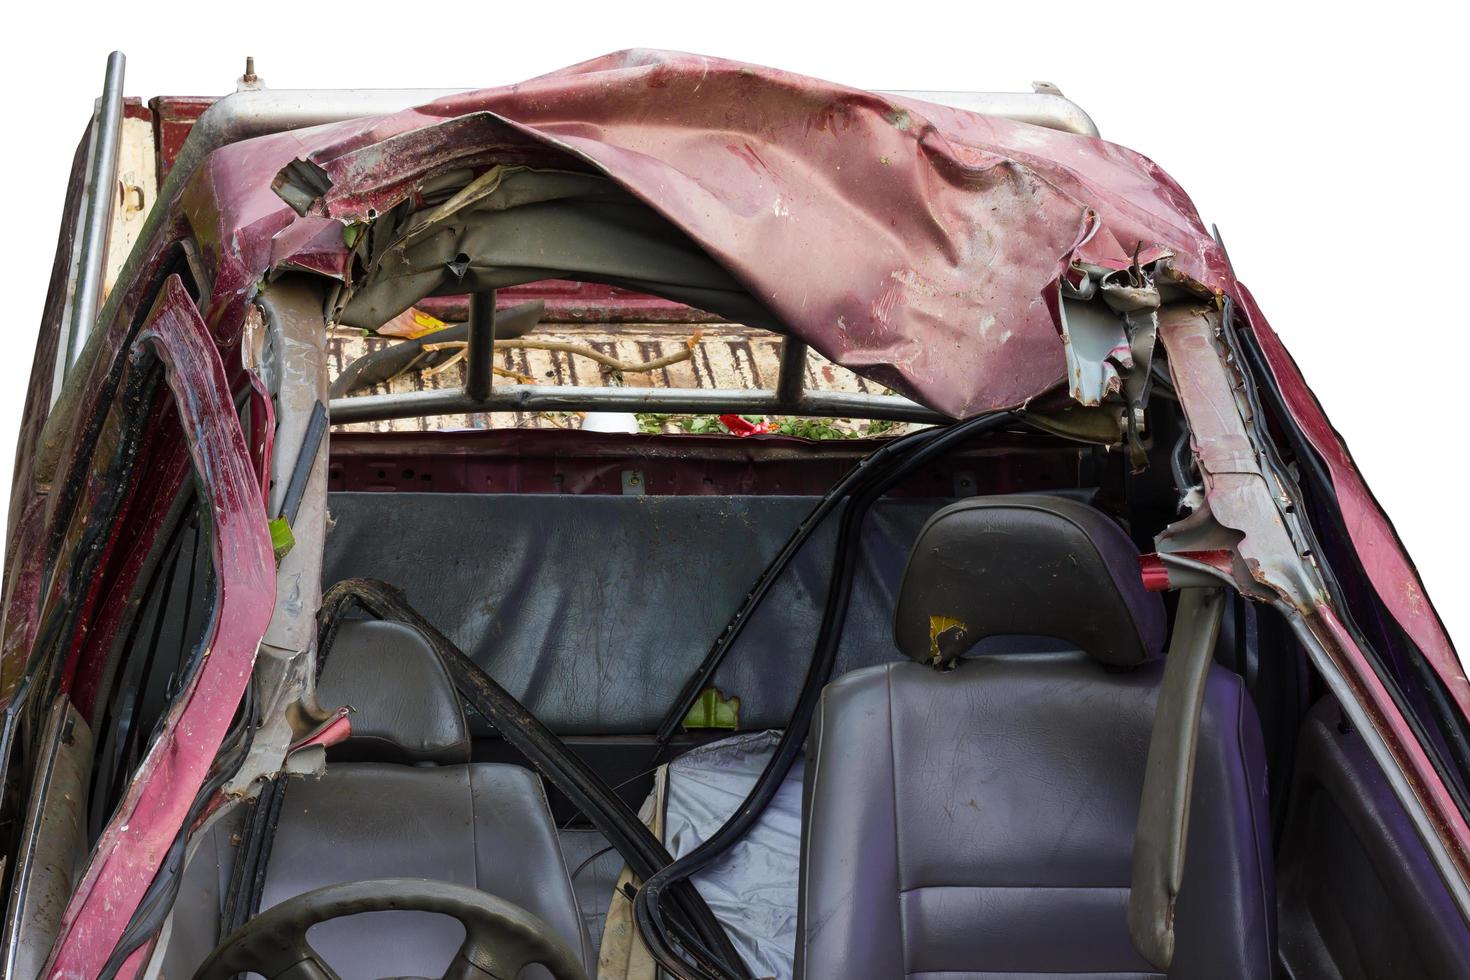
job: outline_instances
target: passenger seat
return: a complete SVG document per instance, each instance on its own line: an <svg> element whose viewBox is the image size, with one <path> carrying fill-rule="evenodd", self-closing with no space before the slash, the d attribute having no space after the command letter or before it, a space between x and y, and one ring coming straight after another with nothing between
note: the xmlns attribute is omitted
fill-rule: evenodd
<svg viewBox="0 0 1470 980"><path fill-rule="evenodd" d="M884 665L849 673L825 689L809 745L798 913L797 977L986 979L1087 975L1111 980L1162 976L1132 948L1126 920L1133 841L1159 682L1166 622L1160 597L1141 588L1135 547L1119 527L1099 512L1074 500L1024 495L972 499L941 510L921 529L901 586L895 625L896 644L915 662ZM1214 666L1205 693L1183 888L1176 907L1176 950L1170 978L1271 977L1274 959L1274 904L1264 756L1258 719L1239 677ZM1035 653L984 654L987 640L1014 649L1017 637L1046 638ZM943 671L929 665L972 653Z"/></svg>

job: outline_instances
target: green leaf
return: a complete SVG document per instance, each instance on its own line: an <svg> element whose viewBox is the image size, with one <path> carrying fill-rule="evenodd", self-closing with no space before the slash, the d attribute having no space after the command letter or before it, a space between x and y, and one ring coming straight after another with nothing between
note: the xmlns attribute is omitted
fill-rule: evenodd
<svg viewBox="0 0 1470 980"><path fill-rule="evenodd" d="M284 558L294 546L295 542L294 535L286 518L279 517L269 521L268 526L272 545L277 563Z"/></svg>
<svg viewBox="0 0 1470 980"><path fill-rule="evenodd" d="M738 697L725 697L717 688L709 687L703 690L683 721L683 728L688 729L713 729L734 730L738 728L740 701Z"/></svg>

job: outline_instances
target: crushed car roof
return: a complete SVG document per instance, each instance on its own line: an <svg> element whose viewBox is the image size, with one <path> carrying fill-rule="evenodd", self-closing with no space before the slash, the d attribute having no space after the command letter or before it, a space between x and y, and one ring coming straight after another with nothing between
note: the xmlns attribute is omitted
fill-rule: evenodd
<svg viewBox="0 0 1470 980"><path fill-rule="evenodd" d="M1150 263L1204 291L1220 292L1230 283L1227 262L1182 189L1148 158L1102 140L899 97L879 95L772 69L686 54L634 51L601 57L524 83L452 96L396 114L252 139L217 150L193 180L183 199L194 230L219 264L211 323L273 270L298 266L350 281L352 247L342 229L383 215L437 175L521 158L601 173L687 235L790 332L835 362L957 418L1024 402L1058 385L1066 371L1055 296L1060 279L1074 265L1110 271Z"/></svg>

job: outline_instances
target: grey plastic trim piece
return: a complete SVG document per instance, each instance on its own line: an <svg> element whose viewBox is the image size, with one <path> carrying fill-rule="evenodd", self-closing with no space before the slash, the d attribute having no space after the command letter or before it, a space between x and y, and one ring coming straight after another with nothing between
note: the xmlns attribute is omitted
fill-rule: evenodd
<svg viewBox="0 0 1470 980"><path fill-rule="evenodd" d="M1132 878L1127 913L1130 936L1137 951L1159 970L1168 970L1174 953L1174 908L1182 883L1202 704L1223 614L1225 594L1221 588L1190 588L1181 590L1153 723L1133 853Z"/></svg>

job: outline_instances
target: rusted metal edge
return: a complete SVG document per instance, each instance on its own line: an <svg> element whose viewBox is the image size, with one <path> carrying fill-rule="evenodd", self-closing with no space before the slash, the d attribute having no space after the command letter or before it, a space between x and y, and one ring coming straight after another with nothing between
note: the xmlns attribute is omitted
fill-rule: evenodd
<svg viewBox="0 0 1470 980"><path fill-rule="evenodd" d="M1254 429L1260 420L1250 419L1238 384L1231 384L1234 369L1216 344L1221 315L1217 309L1190 304L1167 306L1159 314L1158 337L1168 356L1168 367L1190 429L1193 448L1205 486L1204 498L1194 512L1162 531L1156 544L1160 553L1230 550L1236 557L1236 585L1241 591L1258 599L1278 596L1305 613L1327 600L1326 587L1314 565L1290 495L1281 479L1268 470Z"/></svg>

